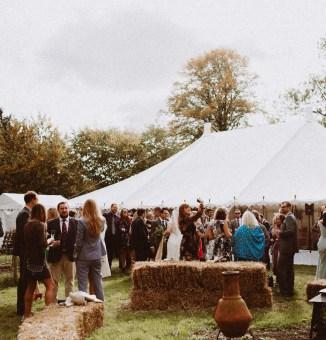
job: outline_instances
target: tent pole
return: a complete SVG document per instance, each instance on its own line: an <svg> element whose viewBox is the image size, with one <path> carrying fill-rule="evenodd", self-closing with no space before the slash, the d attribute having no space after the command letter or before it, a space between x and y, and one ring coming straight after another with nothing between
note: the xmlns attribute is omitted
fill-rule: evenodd
<svg viewBox="0 0 326 340"><path fill-rule="evenodd" d="M294 204L292 206L292 213L295 213L296 211L296 193L294 196Z"/></svg>

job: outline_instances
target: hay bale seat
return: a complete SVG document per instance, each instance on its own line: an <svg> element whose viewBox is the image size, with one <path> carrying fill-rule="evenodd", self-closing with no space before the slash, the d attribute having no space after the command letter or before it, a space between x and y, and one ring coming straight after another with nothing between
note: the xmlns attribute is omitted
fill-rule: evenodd
<svg viewBox="0 0 326 340"><path fill-rule="evenodd" d="M326 288L326 279L319 279L315 280L309 281L306 287L306 291L307 299L308 301L317 295L318 295L320 290Z"/></svg>
<svg viewBox="0 0 326 340"><path fill-rule="evenodd" d="M238 270L240 273L240 292L249 307L270 307L272 304L272 291L267 285L267 277L265 265L261 263L253 262L235 262L213 263L192 262L178 261L160 261L156 262L136 262L132 271L132 277L133 285L130 297L131 299L131 308L135 310L174 309L186 309L215 307L219 298L221 298L223 289L222 284L222 272L229 270Z"/></svg>
<svg viewBox="0 0 326 340"><path fill-rule="evenodd" d="M19 328L17 339L20 340L34 340L32 339L57 340L69 339L78 340L83 339L96 329L103 326L104 310L104 305L101 303L89 303L85 306L81 306L63 307L55 305L46 307L42 311L37 313L32 317L25 320Z"/></svg>

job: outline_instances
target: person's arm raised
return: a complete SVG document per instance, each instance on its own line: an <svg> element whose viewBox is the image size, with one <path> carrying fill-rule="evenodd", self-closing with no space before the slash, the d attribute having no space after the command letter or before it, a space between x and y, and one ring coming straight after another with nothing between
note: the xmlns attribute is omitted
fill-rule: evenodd
<svg viewBox="0 0 326 340"><path fill-rule="evenodd" d="M189 218L191 222L194 222L201 217L204 211L204 204L202 203L200 203L197 213L192 216Z"/></svg>

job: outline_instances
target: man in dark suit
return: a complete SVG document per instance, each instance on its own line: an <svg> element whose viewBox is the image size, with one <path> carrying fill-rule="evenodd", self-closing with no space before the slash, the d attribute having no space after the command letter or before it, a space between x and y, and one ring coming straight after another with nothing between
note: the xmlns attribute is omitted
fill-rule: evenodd
<svg viewBox="0 0 326 340"><path fill-rule="evenodd" d="M149 257L150 253L148 235L147 227L145 221L145 209L137 209L137 218L132 222L131 227L131 241L130 239L131 247L135 253L135 261L146 261Z"/></svg>
<svg viewBox="0 0 326 340"><path fill-rule="evenodd" d="M285 215L285 219L280 228L279 239L279 256L277 266L277 270L279 274L279 283L280 293L285 296L292 296L294 292L294 254L298 252L297 241L297 224L296 219L291 210L291 203L286 201L281 203L281 213Z"/></svg>
<svg viewBox="0 0 326 340"><path fill-rule="evenodd" d="M60 202L57 206L59 217L51 220L47 222L47 233L54 239L49 248L47 259L50 268L51 274L56 286L55 292L55 296L57 296L58 286L62 273L63 273L65 280L65 296L68 297L69 293L73 291L74 273L75 272L73 255L75 242L76 242L77 226L78 223L76 219L69 217L69 207L67 202Z"/></svg>
<svg viewBox="0 0 326 340"><path fill-rule="evenodd" d="M24 299L25 291L27 286L26 275L25 277L26 271L25 248L24 237L24 228L29 219L31 210L38 202L38 198L36 193L32 191L28 191L24 196L25 206L18 214L16 220L16 229L14 242L13 247L13 255L18 256L19 258L20 272L20 276L18 281L17 292L17 315L24 315Z"/></svg>
<svg viewBox="0 0 326 340"><path fill-rule="evenodd" d="M237 209L237 207L234 211L234 219L232 220L231 221L230 225L232 233L233 234L237 228L241 226L242 223L241 218L241 213L240 209Z"/></svg>
<svg viewBox="0 0 326 340"><path fill-rule="evenodd" d="M120 252L120 219L117 213L118 211L118 207L116 203L112 203L109 212L103 214L106 220L107 228L105 234L105 242L107 251L108 261L111 269L113 257L119 258ZM120 262L119 265L120 269L123 270L123 266Z"/></svg>

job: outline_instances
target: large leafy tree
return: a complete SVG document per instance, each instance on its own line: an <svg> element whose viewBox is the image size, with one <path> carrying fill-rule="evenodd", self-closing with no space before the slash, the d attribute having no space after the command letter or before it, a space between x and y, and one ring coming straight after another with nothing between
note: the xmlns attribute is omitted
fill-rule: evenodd
<svg viewBox="0 0 326 340"><path fill-rule="evenodd" d="M94 183L94 185L89 186L87 190L93 190L99 187L115 183L133 174L133 169L138 160L143 158L142 149L140 143L141 139L138 134L129 132L121 132L114 129L106 130L90 129L86 128L76 132L70 141L70 143L76 162L81 165L81 173L84 178Z"/></svg>
<svg viewBox="0 0 326 340"><path fill-rule="evenodd" d="M237 53L236 51L227 49L216 49L205 54L197 58L191 59L187 64L184 71L184 81L175 83L174 91L172 95L169 99L169 112L179 117L181 116L202 122L209 121L217 131L223 131L235 128L239 126L248 113L254 112L255 104L251 90L255 77L256 76L248 71L248 60Z"/></svg>
<svg viewBox="0 0 326 340"><path fill-rule="evenodd" d="M299 88L293 88L287 91L285 95L286 103L288 108L292 111L297 112L301 110L304 106L308 104L312 104L314 108L316 113L320 116L321 123L326 127L326 68L324 67L319 74L315 74L310 76L308 80L303 83ZM326 60L326 38L321 38L319 45L320 56L322 60Z"/></svg>
<svg viewBox="0 0 326 340"><path fill-rule="evenodd" d="M170 129L152 125L147 128L141 135L141 143L143 158L143 160L139 162L135 170L136 172L143 170L160 162L170 157L178 151L180 150L180 146L176 138L176 134L174 136Z"/></svg>
<svg viewBox="0 0 326 340"><path fill-rule="evenodd" d="M78 192L78 194L94 190L101 187L115 183L140 172L166 159L174 154L190 142L191 138L187 138L176 129L159 127L160 126L150 126L141 134L116 130L106 130L82 129L75 133L70 143L75 162L81 166L81 173L83 178L88 180L91 184L84 190Z"/></svg>
<svg viewBox="0 0 326 340"><path fill-rule="evenodd" d="M84 185L84 183L77 169L68 165L71 159L70 152L59 133L45 117L40 117L36 120L26 121L19 121L11 116L6 116L1 109L0 112L0 192L24 192L28 190L34 190L40 193L49 194L60 194L68 196Z"/></svg>

